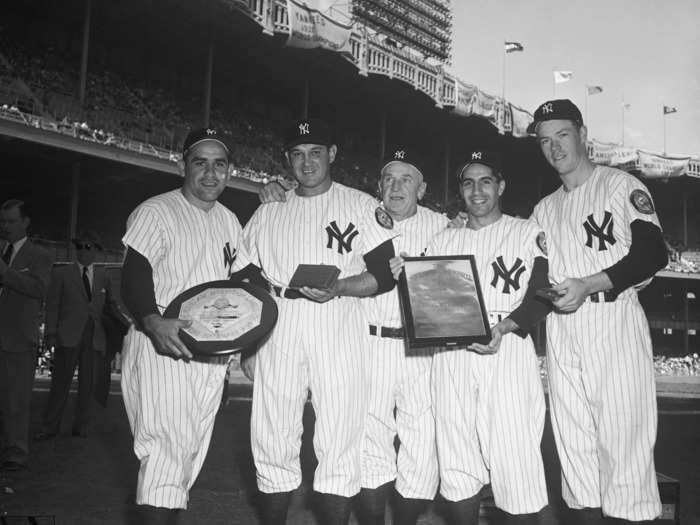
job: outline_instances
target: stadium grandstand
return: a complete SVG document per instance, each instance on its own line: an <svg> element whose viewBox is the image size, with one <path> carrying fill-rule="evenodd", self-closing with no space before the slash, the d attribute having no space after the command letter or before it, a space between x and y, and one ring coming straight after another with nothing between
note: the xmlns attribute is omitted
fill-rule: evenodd
<svg viewBox="0 0 700 525"><path fill-rule="evenodd" d="M432 58L446 64L450 62L452 35L452 18L449 0L354 0L353 5L353 12L358 23L374 30L398 47L406 47L415 51L427 59Z"/></svg>
<svg viewBox="0 0 700 525"><path fill-rule="evenodd" d="M429 189L424 203L451 214L460 206L453 174L464 153L474 147L499 147L506 155L505 172L509 187L504 204L507 212L527 217L536 201L557 186L557 179L524 129L532 117L523 110L447 73L436 56L416 55L416 46L382 33L363 15L352 25L339 23L346 36L339 50L298 48L291 41L295 30L288 10L299 8L296 2L276 0L155 0L112 3L101 0L68 0L59 6L38 0L4 4L0 24L0 149L7 169L0 186L5 197L23 196L34 204L33 234L53 247L59 261L71 258L69 240L77 229L88 225L103 232L111 261L121 260L120 240L128 213L144 198L179 185L176 166L183 138L191 127L206 125L222 129L232 143L237 176L222 198L245 222L257 205L258 185L284 175L281 132L288 120L306 115L323 117L336 128L340 152L333 170L337 181L374 193L378 161L392 143L403 143L422 153ZM635 150L590 141L589 150L595 161L613 164L622 153L625 168L638 174L662 161L681 163L685 177L672 177L671 184L651 182L671 244L695 247L700 225L695 223L700 165L693 159L650 159ZM421 24L443 32L430 38L450 40L449 3L435 0L414 0L399 3L419 14ZM353 13L371 2L350 4ZM388 9L397 3L378 2Z"/></svg>
<svg viewBox="0 0 700 525"><path fill-rule="evenodd" d="M498 147L504 152L507 184L504 206L508 213L528 217L535 202L556 187L559 181L524 130L532 117L524 110L447 73L451 24L448 2L435 0L385 1L358 1L348 4L354 24L339 23L347 38L337 50L294 47L290 9L300 9L293 0L128 0L117 3L100 0L67 0L58 5L40 0L4 3L0 20L0 151L6 168L0 184L3 198L20 197L33 203L32 235L52 248L59 262L71 259L70 240L78 229L88 227L101 231L107 248L104 261L121 261L121 238L128 213L145 198L180 185L176 163L187 130L202 125L223 129L232 145L237 174L222 199L245 223L257 205L259 184L285 175L281 134L288 120L306 115L323 117L335 127L340 148L333 175L339 182L375 193L378 163L391 143L402 143L422 153L429 190L424 204L453 215L460 206L453 172L465 153L473 147ZM686 255L699 247L700 163L693 159L665 159L627 148L591 141L588 152L596 162L619 165L639 175L652 168L659 178L648 181L661 214L677 273L697 274L699 261ZM692 286L684 285L685 295L672 291L671 279L656 280L645 292L652 324L664 337L663 345L688 349L697 339L697 302L688 299ZM401 17L427 30L420 34L432 39L432 52L389 33L359 11L377 8L381 4L384 15ZM673 177L664 171L664 162L674 163Z"/></svg>

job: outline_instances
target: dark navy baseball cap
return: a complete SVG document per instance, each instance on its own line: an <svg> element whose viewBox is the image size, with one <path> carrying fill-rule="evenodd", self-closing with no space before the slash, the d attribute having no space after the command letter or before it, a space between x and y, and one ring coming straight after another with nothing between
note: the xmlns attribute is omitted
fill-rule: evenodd
<svg viewBox="0 0 700 525"><path fill-rule="evenodd" d="M290 125L285 134L285 151L300 144L315 144L329 146L334 144L330 127L325 121L315 118L308 118L299 120Z"/></svg>
<svg viewBox="0 0 700 525"><path fill-rule="evenodd" d="M481 164L490 168L491 168L494 174L498 178L503 178L502 173L502 160L500 154L494 150L482 149L472 150L467 156L465 161L461 163L457 173L457 179L461 182L464 171L472 165L477 164Z"/></svg>
<svg viewBox="0 0 700 525"><path fill-rule="evenodd" d="M581 113L578 107L570 99L557 99L544 102L536 109L533 122L528 126L527 131L530 135L536 133L537 125L541 122L552 120L570 120L580 126L584 124Z"/></svg>
<svg viewBox="0 0 700 525"><path fill-rule="evenodd" d="M423 171L421 168L418 156L415 151L402 145L395 145L390 148L387 151L380 170L380 174L391 164L395 162L402 162L412 166L423 175Z"/></svg>
<svg viewBox="0 0 700 525"><path fill-rule="evenodd" d="M187 155L188 151L196 145L207 140L216 142L222 145L228 154L230 154L230 149L228 145L216 130L211 128L200 128L190 131L188 134L183 145L183 157Z"/></svg>

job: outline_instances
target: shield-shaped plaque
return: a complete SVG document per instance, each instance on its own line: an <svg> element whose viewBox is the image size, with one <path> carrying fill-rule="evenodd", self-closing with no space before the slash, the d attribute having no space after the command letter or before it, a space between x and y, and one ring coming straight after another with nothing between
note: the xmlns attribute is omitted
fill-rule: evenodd
<svg viewBox="0 0 700 525"><path fill-rule="evenodd" d="M205 282L179 294L169 305L163 315L167 318L176 318L193 321L191 326L180 330L179 336L192 353L203 357L228 355L254 343L269 333L276 323L278 312L276 303L267 291L255 285L227 280Z"/></svg>

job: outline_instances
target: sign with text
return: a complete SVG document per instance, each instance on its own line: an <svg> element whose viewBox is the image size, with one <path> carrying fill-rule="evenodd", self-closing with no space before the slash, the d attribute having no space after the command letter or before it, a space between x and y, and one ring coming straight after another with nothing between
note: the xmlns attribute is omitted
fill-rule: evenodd
<svg viewBox="0 0 700 525"><path fill-rule="evenodd" d="M641 172L644 177L653 178L678 177L687 173L690 158L671 158L659 155L638 151L639 160L639 164Z"/></svg>
<svg viewBox="0 0 700 525"><path fill-rule="evenodd" d="M287 41L288 46L303 48L307 49L320 47L341 53L350 53L351 24L341 23L341 19L346 18L332 8L324 6L328 3L321 0L308 0L304 2L298 2L294 0L288 0L287 4L289 20L289 37Z"/></svg>

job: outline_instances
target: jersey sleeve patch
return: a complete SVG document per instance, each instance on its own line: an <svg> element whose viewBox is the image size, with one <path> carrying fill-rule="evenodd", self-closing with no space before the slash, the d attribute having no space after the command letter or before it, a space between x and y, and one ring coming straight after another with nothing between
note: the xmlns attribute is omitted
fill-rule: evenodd
<svg viewBox="0 0 700 525"><path fill-rule="evenodd" d="M536 242L537 246L544 255L548 255L546 239L545 233L543 232L539 232L536 238Z"/></svg>
<svg viewBox="0 0 700 525"><path fill-rule="evenodd" d="M386 229L393 229L394 222L392 218L386 210L380 206L375 209L375 219L379 225Z"/></svg>
<svg viewBox="0 0 700 525"><path fill-rule="evenodd" d="M634 189L631 193L629 198L631 203L636 210L640 213L650 215L655 213L653 202L649 194L644 191L640 189Z"/></svg>

